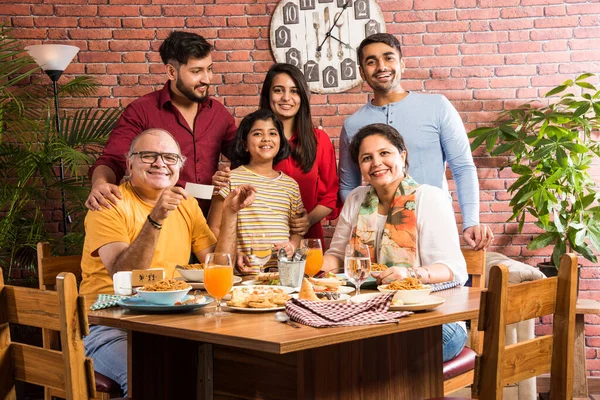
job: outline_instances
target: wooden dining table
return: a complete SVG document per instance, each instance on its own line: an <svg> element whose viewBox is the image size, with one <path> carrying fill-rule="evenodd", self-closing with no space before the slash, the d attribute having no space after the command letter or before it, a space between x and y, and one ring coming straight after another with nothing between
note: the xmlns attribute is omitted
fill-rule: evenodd
<svg viewBox="0 0 600 400"><path fill-rule="evenodd" d="M446 299L445 303L432 310L416 313L400 319L398 323L350 327L316 328L302 325L299 330L276 320L273 312L234 312L220 319L205 317L208 307L184 314L140 314L117 307L88 312L89 322L128 330L129 396L135 399L320 399L421 399L443 395L441 324L476 318L478 313L480 289L461 287L434 293ZM94 301L93 295L87 301Z"/></svg>

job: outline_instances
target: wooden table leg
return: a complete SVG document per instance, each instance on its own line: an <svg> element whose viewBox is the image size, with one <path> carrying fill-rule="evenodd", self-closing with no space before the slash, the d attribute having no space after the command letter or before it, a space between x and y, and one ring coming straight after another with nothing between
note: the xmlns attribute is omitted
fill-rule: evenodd
<svg viewBox="0 0 600 400"><path fill-rule="evenodd" d="M585 339L585 331L584 314L577 314L576 317L575 331L574 370L574 375L573 398L576 399L580 398L583 399L588 399L587 369L586 368Z"/></svg>

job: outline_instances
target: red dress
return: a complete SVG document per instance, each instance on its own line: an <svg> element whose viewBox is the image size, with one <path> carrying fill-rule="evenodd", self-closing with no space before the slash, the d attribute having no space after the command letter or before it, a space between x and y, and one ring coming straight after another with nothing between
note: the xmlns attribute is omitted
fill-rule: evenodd
<svg viewBox="0 0 600 400"><path fill-rule="evenodd" d="M326 132L318 129L313 129L317 142L317 152L314 164L310 171L304 173L298 164L291 156L275 165L274 169L280 171L293 178L298 183L301 195L302 201L306 210L310 213L318 204L332 209L332 212L325 218L330 219L337 218L341 205L338 201L339 181L334 148L329 137ZM315 223L309 230L305 236L307 238L316 238L320 239L325 250L324 233L321 223ZM297 136L295 133L289 141L292 148L294 148L297 142Z"/></svg>

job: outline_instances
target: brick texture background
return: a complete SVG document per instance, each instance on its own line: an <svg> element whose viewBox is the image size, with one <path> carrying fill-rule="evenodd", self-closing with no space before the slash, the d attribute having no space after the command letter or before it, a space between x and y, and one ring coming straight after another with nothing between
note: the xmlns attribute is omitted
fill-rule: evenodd
<svg viewBox="0 0 600 400"><path fill-rule="evenodd" d="M401 39L406 64L403 85L406 90L444 93L459 111L468 131L495 118L498 112L523 102L540 98L552 87L583 72L600 73L600 2L596 0L378 0L387 24L387 31ZM265 73L273 61L269 43L269 19L277 3L273 0L63 0L29 0L25 5L10 0L0 0L0 22L15 28L14 35L22 40L23 44L64 43L78 46L81 50L62 80L81 74L93 75L102 84L96 97L62 102L62 108L124 106L139 96L161 87L165 83L164 69L157 52L160 43L174 29L187 29L201 34L215 45L213 56L215 75L212 92L238 120L256 108L261 84ZM517 232L516 224L504 222L510 216L508 187L513 178L508 171L499 171L503 158L490 158L478 150L475 154L481 189L481 221L491 225L495 235L494 250L534 265L548 255L551 250L530 251L525 248L536 228L530 223L525 225L522 235ZM315 123L323 126L336 146L344 118L368 101L371 92L363 85L343 94L313 95L311 101ZM588 368L592 375L600 376L600 317L588 317L586 325ZM600 298L600 267L584 263L580 285L583 297ZM57 211L48 226L57 229L61 214ZM542 324L537 327L540 333L549 328ZM600 179L600 165L594 173ZM326 228L329 236L333 230L331 226Z"/></svg>

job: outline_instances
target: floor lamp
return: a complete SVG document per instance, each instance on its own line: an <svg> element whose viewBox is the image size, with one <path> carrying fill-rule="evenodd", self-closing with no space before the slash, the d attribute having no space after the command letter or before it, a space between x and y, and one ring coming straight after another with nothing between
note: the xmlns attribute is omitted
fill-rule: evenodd
<svg viewBox="0 0 600 400"><path fill-rule="evenodd" d="M53 83L55 114L55 119L57 134L61 135L58 99L58 90L57 81L78 52L79 48L74 46L54 44L46 44L42 45L37 45L27 46L25 49L34 60L50 78ZM63 214L63 234L67 235L67 224L68 218L66 208L65 190L61 186L62 216ZM59 159L61 185L64 184L64 167L62 159Z"/></svg>

